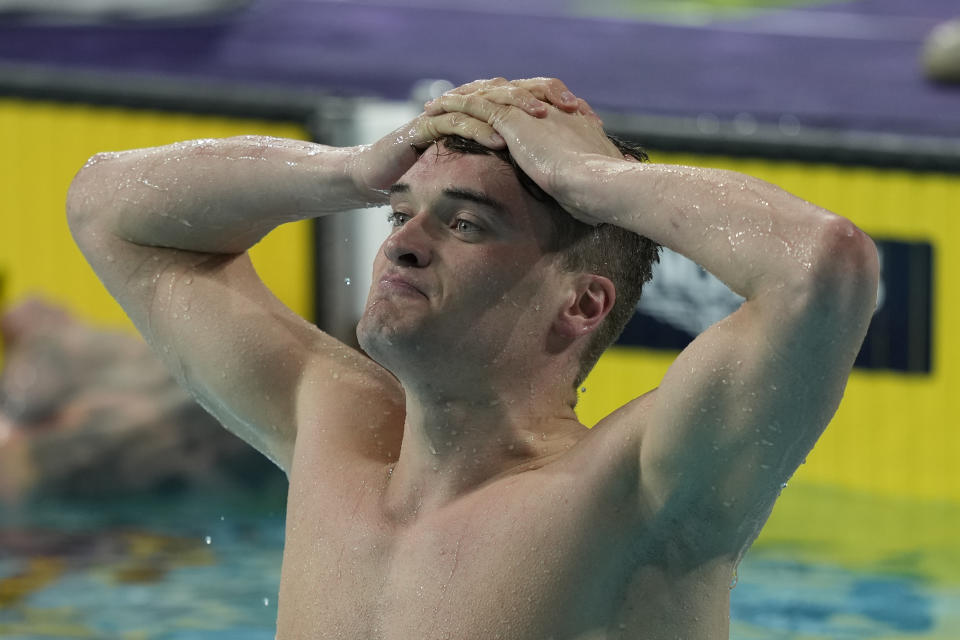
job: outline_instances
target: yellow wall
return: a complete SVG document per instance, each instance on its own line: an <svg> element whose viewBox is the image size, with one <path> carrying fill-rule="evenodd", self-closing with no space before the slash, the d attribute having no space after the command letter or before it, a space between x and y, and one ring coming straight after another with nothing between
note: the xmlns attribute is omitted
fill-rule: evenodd
<svg viewBox="0 0 960 640"><path fill-rule="evenodd" d="M10 99L0 99L0 195L0 279L5 283L0 292L0 305L6 305L33 293L64 304L84 318L108 326L132 327L120 308L106 292L73 243L65 221L64 205L67 189L75 172L96 152L160 145L186 139L257 134L306 139L306 133L301 125L264 121ZM279 228L250 252L261 276L287 305L308 318L312 313L312 237L308 223L295 223Z"/></svg>
<svg viewBox="0 0 960 640"><path fill-rule="evenodd" d="M808 200L847 217L874 237L929 241L933 246L933 263L932 374L907 374L879 371L854 370L840 410L811 455L793 479L793 483L833 487L889 497L960 500L960 333L948 330L960 315L960 290L952 276L960 275L960 176L777 161L654 153L653 161L727 168L758 176ZM586 382L579 412L585 423L592 424L640 392L656 386L675 355L670 352L617 348L605 355Z"/></svg>
<svg viewBox="0 0 960 640"><path fill-rule="evenodd" d="M950 330L950 319L960 317L960 291L950 276L960 273L960 215L960 176L785 162L654 153L654 161L730 168L761 177L849 218L875 237L928 241L934 246L933 371L929 375L855 370L838 415L781 498L758 544L773 545L797 540L836 547L837 558L849 564L875 562L912 546L944 551L919 569L925 575L960 576L960 554L950 550L960 533L960 348L960 335ZM64 218L64 199L71 177L94 152L156 145L184 139L254 133L287 137L306 137L301 127L291 124L4 99L0 103L0 303L8 303L35 292L63 303L87 319L102 324L130 327L124 316L93 275L70 238ZM618 348L605 355L587 381L578 412L590 425L638 394L658 384L675 353ZM311 235L306 224L283 226L254 250L254 261L268 285L294 310L309 318L312 308Z"/></svg>

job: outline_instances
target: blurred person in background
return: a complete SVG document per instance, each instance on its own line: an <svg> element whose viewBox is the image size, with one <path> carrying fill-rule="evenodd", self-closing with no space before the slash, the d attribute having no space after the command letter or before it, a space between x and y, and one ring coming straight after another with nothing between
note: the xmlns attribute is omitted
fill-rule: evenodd
<svg viewBox="0 0 960 640"><path fill-rule="evenodd" d="M70 316L65 309L40 299L28 299L6 309L0 316L0 336L4 345L0 374L0 501L10 506L47 498L109 499L137 495L178 493L188 489L250 489L276 478L272 465L222 429L170 375L162 363L140 339L123 333L92 328Z"/></svg>
<svg viewBox="0 0 960 640"><path fill-rule="evenodd" d="M757 179L727 171L640 163L642 156L610 141L592 110L556 79L471 82L427 104L422 115L372 145L338 149L299 141L244 137L96 155L75 178L68 197L68 218L76 241L104 283L172 371L223 424L277 463L290 480L277 638L719 638L728 636L730 583L738 563L764 524L781 488L807 454L835 411L876 302L878 267L875 246L854 224ZM587 430L574 411L579 383L631 316L659 243L696 260L747 300L737 311L705 331L679 355L656 390L637 389L637 398ZM374 261L373 284L357 332L364 354L345 346L285 308L257 278L246 251L278 224L389 201L393 228Z"/></svg>

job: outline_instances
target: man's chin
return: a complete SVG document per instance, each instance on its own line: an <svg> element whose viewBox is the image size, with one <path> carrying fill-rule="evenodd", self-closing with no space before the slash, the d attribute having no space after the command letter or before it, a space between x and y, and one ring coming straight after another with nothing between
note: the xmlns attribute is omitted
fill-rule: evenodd
<svg viewBox="0 0 960 640"><path fill-rule="evenodd" d="M357 326L357 335L358 343L367 355L383 366L391 370L390 363L412 350L417 351L421 339L420 332L408 327L402 326L396 322L384 322L382 318L373 318L365 315Z"/></svg>

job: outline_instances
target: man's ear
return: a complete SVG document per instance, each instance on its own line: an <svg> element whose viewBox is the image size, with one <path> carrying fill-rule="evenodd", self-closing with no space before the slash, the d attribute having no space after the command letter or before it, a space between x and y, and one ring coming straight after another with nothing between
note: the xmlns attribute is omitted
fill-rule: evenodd
<svg viewBox="0 0 960 640"><path fill-rule="evenodd" d="M575 287L567 305L562 309L555 323L555 330L561 335L570 339L575 339L583 335L593 332L604 320L614 305L616 295L615 288L611 280L603 276L592 274L582 274L575 280Z"/></svg>

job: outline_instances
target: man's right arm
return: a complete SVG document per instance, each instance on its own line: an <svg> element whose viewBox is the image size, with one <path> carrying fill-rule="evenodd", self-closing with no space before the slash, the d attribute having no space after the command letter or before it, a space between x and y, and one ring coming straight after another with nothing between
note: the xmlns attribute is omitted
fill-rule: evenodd
<svg viewBox="0 0 960 640"><path fill-rule="evenodd" d="M396 379L374 362L314 327L284 306L259 280L245 252L278 224L388 201L385 191L415 163L421 150L441 135L456 134L498 149L505 145L488 124L456 113L419 117L371 145L337 149L300 141L253 137L192 141L170 146L96 155L78 174L70 188L67 205L70 228L85 257L149 343L176 376L217 419L290 473L298 428L308 424L333 455L349 452L380 459L397 452L402 434L403 393ZM547 113L541 100L575 111L580 104L566 95L563 83L534 81L527 92L494 92L490 99L521 107L535 116ZM365 430L355 428L362 416L373 416Z"/></svg>
<svg viewBox="0 0 960 640"><path fill-rule="evenodd" d="M94 156L74 180L67 200L68 216L74 238L102 281L177 378L226 426L289 472L297 424L344 395L348 384L373 385L382 412L396 413L403 396L392 377L366 358L315 328L284 306L258 278L245 251L279 224L375 202L380 194L362 184L353 171L367 148L330 148L299 141L244 137L179 143L170 146ZM365 442L329 442L333 447L369 450L375 444L391 445L389 433Z"/></svg>

